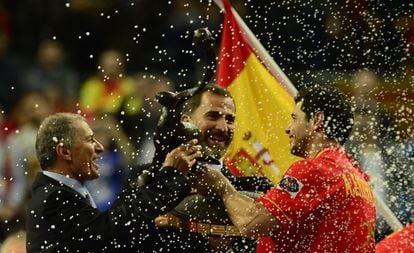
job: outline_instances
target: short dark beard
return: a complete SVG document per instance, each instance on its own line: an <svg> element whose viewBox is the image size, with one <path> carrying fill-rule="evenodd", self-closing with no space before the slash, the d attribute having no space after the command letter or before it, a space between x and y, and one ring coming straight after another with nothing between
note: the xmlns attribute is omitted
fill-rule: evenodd
<svg viewBox="0 0 414 253"><path fill-rule="evenodd" d="M223 148L221 147L210 147L210 148L212 151L212 156L217 159L221 159L225 154L227 150L227 147L229 146L227 146Z"/></svg>
<svg viewBox="0 0 414 253"><path fill-rule="evenodd" d="M306 158L306 150L305 152L306 148L303 142L303 140L299 142L294 146L290 148L292 149L290 150L291 154L296 156L304 158L305 156ZM304 145L299 145L302 144Z"/></svg>

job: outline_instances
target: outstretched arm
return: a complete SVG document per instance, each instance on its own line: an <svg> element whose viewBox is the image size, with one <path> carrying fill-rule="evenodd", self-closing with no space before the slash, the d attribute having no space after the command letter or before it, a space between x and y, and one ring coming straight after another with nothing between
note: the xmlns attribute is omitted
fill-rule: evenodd
<svg viewBox="0 0 414 253"><path fill-rule="evenodd" d="M225 206L229 216L233 223L239 230L242 235L248 237L257 237L265 235L269 235L279 227L278 222L267 209L253 199L238 192L226 177L219 171L212 169L206 169L206 172L197 178L197 182L193 184L195 188L202 193L210 194L214 193L222 197Z"/></svg>

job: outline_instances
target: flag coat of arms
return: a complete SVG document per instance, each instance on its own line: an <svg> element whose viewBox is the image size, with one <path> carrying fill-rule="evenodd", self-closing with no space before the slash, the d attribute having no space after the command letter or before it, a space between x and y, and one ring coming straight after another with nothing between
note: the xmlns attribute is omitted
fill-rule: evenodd
<svg viewBox="0 0 414 253"><path fill-rule="evenodd" d="M292 163L298 159L290 154L290 148L289 139L285 131L290 120L290 116L295 104L292 97L269 72L246 42L240 29L232 13L229 0L224 0L225 13L217 75L217 85L227 88L234 98L236 107L236 117L234 137L226 155L225 162L234 175L264 175L275 183L279 182L283 174Z"/></svg>

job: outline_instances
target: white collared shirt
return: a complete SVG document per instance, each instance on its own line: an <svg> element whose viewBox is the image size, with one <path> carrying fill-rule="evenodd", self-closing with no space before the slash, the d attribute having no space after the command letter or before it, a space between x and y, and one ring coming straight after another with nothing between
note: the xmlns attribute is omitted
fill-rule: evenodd
<svg viewBox="0 0 414 253"><path fill-rule="evenodd" d="M42 171L43 174L73 189L83 196L83 197L89 199L91 203L92 206L96 208L96 205L92 198L92 197L87 188L83 185L77 180L61 174L49 171Z"/></svg>
<svg viewBox="0 0 414 253"><path fill-rule="evenodd" d="M214 169L221 171L223 167L223 159L221 159L219 160L220 164L204 163L203 164L204 166Z"/></svg>

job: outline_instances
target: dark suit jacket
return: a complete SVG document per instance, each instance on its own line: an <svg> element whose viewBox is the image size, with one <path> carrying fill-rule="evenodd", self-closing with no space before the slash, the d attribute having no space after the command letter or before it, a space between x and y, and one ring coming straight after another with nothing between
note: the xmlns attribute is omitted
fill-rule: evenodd
<svg viewBox="0 0 414 253"><path fill-rule="evenodd" d="M227 177L235 188L239 191L264 192L266 192L272 188L274 184L270 180L265 177L251 176L241 176L241 177L233 175L227 167L224 164L221 171L225 177ZM151 176L158 171L150 164L143 164L141 165L137 165L131 168L131 170L128 174L124 183L124 185L129 183L134 180L142 174L144 170L150 171ZM151 177L145 181L145 183L152 182L153 179Z"/></svg>
<svg viewBox="0 0 414 253"><path fill-rule="evenodd" d="M207 239L203 235L188 232L184 230L180 231L173 229L168 229L162 228L155 231L158 237L157 239L164 242L154 246L153 252L158 252L167 250L167 252L194 253L192 252L204 253L211 252ZM223 174L228 178L238 191L265 192L269 190L273 185L271 181L264 177L251 176L237 177L232 174L228 168L224 166L221 170ZM239 237L235 239L232 245L233 252L246 253L256 252L256 241L251 239ZM152 174L156 173L156 167L151 167L151 164L136 165L128 175L125 183L128 184L136 179L144 170L148 170L152 176ZM153 182L153 178L144 179L144 183ZM123 198L127 198L126 194L123 192L119 195Z"/></svg>
<svg viewBox="0 0 414 253"><path fill-rule="evenodd" d="M273 187L273 183L270 180L265 177L251 176L236 176L231 173L229 169L225 166L224 166L221 171L222 171L223 175L227 177L234 187L239 191L263 192L267 192L269 190Z"/></svg>
<svg viewBox="0 0 414 253"><path fill-rule="evenodd" d="M129 198L113 206L110 210L103 212L89 205L86 199L72 189L41 173L38 174L33 184L32 195L28 208L26 225L27 233L27 249L29 253L36 252L147 252L145 243L156 244L155 240L149 239L154 227L153 222L154 218L171 210L186 196L190 193L191 189L185 177L172 167L162 169L160 173L155 177L153 183L138 189L134 187L127 187L123 190L128 192Z"/></svg>

